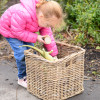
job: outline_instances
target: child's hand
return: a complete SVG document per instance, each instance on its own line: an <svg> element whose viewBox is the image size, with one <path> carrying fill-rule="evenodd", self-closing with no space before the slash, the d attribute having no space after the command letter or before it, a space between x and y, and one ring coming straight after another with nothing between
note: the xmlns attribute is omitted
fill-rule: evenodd
<svg viewBox="0 0 100 100"><path fill-rule="evenodd" d="M40 42L44 43L45 44L50 44L51 42L51 38L47 35L43 36L39 35L38 36L37 40Z"/></svg>
<svg viewBox="0 0 100 100"><path fill-rule="evenodd" d="M43 38L45 36L38 35L37 39L38 41L43 43L46 44Z"/></svg>

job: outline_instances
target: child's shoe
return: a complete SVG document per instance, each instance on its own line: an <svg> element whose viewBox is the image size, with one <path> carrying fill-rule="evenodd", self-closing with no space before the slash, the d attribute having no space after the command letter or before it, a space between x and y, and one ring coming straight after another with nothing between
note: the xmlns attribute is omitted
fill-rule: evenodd
<svg viewBox="0 0 100 100"><path fill-rule="evenodd" d="M25 76L24 78L20 79L18 77L18 83L19 85L25 87L23 88L27 88L27 80Z"/></svg>

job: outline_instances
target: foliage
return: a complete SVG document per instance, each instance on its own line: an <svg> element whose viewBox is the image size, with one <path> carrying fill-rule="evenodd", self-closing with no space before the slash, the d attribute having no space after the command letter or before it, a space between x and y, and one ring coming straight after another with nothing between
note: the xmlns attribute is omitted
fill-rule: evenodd
<svg viewBox="0 0 100 100"><path fill-rule="evenodd" d="M66 30L67 27L70 27L70 29L75 29L77 33L77 34L74 38L74 43L79 43L83 45L90 44L100 44L100 0L54 0L60 3L63 9L64 13L68 14L68 18L67 15L65 19L66 25L66 27L63 27L63 30ZM7 7L7 4L9 0L0 0L0 17L1 15ZM63 36L59 35L57 36L63 38L61 37ZM60 32L59 29L58 31ZM62 28L61 29L62 31Z"/></svg>
<svg viewBox="0 0 100 100"><path fill-rule="evenodd" d="M0 17L1 15L7 7L7 5L5 4L7 4L9 0L0 0Z"/></svg>
<svg viewBox="0 0 100 100"><path fill-rule="evenodd" d="M100 46L97 46L96 49L100 49Z"/></svg>
<svg viewBox="0 0 100 100"><path fill-rule="evenodd" d="M77 29L77 33L78 33L76 37L75 38L75 42L78 43L83 44L81 45L92 44L100 44L100 1L98 0L55 0L59 2L60 2L63 7L64 12L68 14L68 18L65 19L65 21L70 28L75 29Z"/></svg>

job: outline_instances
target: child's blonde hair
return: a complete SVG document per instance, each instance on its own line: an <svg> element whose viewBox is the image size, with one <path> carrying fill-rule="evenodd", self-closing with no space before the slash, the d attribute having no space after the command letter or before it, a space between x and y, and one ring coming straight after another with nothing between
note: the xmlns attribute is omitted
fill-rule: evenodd
<svg viewBox="0 0 100 100"><path fill-rule="evenodd" d="M58 24L60 24L56 26L60 26L62 24L63 20L63 12L61 6L59 5L60 4L55 1L51 0L47 1L45 0L39 0L39 2L36 6L37 9L42 11L43 14L45 18L52 18L52 16L55 16L58 20Z"/></svg>

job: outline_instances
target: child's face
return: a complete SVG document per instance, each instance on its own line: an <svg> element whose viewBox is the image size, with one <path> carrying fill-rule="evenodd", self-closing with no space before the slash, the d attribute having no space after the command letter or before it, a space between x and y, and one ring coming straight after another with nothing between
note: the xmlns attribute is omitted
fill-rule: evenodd
<svg viewBox="0 0 100 100"><path fill-rule="evenodd" d="M40 27L50 27L54 28L58 23L57 24L58 20L55 16L54 16L50 18L45 18L43 15L41 16L42 15L38 16L38 23Z"/></svg>

